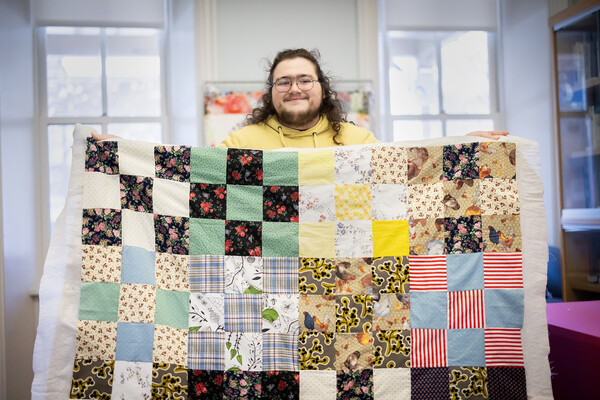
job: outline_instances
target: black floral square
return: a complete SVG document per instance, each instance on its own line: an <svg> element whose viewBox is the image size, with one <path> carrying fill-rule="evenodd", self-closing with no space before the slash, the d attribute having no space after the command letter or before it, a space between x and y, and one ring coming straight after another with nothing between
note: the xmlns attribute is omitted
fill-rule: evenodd
<svg viewBox="0 0 600 400"><path fill-rule="evenodd" d="M374 395L373 386L373 369L363 369L358 371L340 372L337 373L337 400L353 400L357 399L364 400L368 400L373 399Z"/></svg>
<svg viewBox="0 0 600 400"><path fill-rule="evenodd" d="M479 143L468 143L466 144L448 145L443 147L443 180L449 180L479 179Z"/></svg>
<svg viewBox="0 0 600 400"><path fill-rule="evenodd" d="M189 219L184 217L179 217L159 215L155 214L154 216L155 226L155 247L158 252L183 255L187 255L189 251Z"/></svg>
<svg viewBox="0 0 600 400"><path fill-rule="evenodd" d="M190 146L155 146L154 150L155 162L155 177L160 178L183 182L189 182L190 178Z"/></svg>
<svg viewBox="0 0 600 400"><path fill-rule="evenodd" d="M261 256L262 250L262 223L249 221L226 221L225 228L225 254L228 255L253 256Z"/></svg>
<svg viewBox="0 0 600 400"><path fill-rule="evenodd" d="M189 204L190 208L190 217L194 218L217 219L226 219L226 196L227 192L226 185L199 183L191 183Z"/></svg>
<svg viewBox="0 0 600 400"><path fill-rule="evenodd" d="M468 216L455 218L449 217L444 219L445 250L446 254L455 254L479 252L483 251L484 244L482 240L481 216Z"/></svg>
<svg viewBox="0 0 600 400"><path fill-rule="evenodd" d="M122 209L127 209L139 212L144 212L151 213L153 210L152 194L153 184L153 179L149 177L144 177L129 175L120 175L120 189L121 205Z"/></svg>
<svg viewBox="0 0 600 400"><path fill-rule="evenodd" d="M225 372L224 399L254 400L258 400L262 399L261 371L237 371L233 370Z"/></svg>
<svg viewBox="0 0 600 400"><path fill-rule="evenodd" d="M264 371L262 374L262 389L264 393L267 393L269 398L275 400L294 400L299 398L299 373L291 371Z"/></svg>
<svg viewBox="0 0 600 400"><path fill-rule="evenodd" d="M116 246L120 246L122 241L121 222L121 211L112 209L84 209L82 221L82 244L87 245Z"/></svg>
<svg viewBox="0 0 600 400"><path fill-rule="evenodd" d="M449 400L449 374L448 367L433 367L431 368L411 368L411 399L418 400Z"/></svg>
<svg viewBox="0 0 600 400"><path fill-rule="evenodd" d="M188 394L190 400L211 399L220 399L223 394L224 386L224 371L202 370L196 370L188 369L188 387L189 385Z"/></svg>
<svg viewBox="0 0 600 400"><path fill-rule="evenodd" d="M282 222L299 222L298 187L296 186L265 186L263 189L263 221Z"/></svg>
<svg viewBox="0 0 600 400"><path fill-rule="evenodd" d="M116 141L111 141L99 142L92 138L87 138L87 146L85 158L85 170L91 172L100 172L108 174L119 174L118 145Z"/></svg>
<svg viewBox="0 0 600 400"><path fill-rule="evenodd" d="M263 152L260 150L238 149L228 149L227 158L227 184L252 185L262 186L263 182Z"/></svg>
<svg viewBox="0 0 600 400"><path fill-rule="evenodd" d="M518 367L488 367L487 370L489 398L491 400L527 400L526 381L524 368Z"/></svg>

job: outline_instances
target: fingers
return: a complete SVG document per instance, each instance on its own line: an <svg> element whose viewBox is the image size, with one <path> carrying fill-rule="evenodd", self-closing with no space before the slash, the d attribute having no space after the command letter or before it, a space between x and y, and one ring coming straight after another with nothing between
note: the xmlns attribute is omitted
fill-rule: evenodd
<svg viewBox="0 0 600 400"><path fill-rule="evenodd" d="M92 131L92 136L96 141L100 141L107 140L115 138L119 138L118 136L110 134L97 134L93 132Z"/></svg>
<svg viewBox="0 0 600 400"><path fill-rule="evenodd" d="M467 134L467 136L473 136L482 137L493 140L497 140L502 137L507 135L510 133L507 131L475 131Z"/></svg>

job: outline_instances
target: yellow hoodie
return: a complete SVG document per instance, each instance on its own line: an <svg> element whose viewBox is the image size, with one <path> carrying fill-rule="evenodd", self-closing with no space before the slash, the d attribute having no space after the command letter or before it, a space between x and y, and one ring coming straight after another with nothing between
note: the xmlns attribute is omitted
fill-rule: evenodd
<svg viewBox="0 0 600 400"><path fill-rule="evenodd" d="M311 128L301 131L286 127L280 124L275 116L271 116L266 123L255 124L246 126L228 135L219 147L271 150L287 147L304 148L317 148L338 146L333 140L334 132L331 125L325 115L322 115L317 124ZM344 145L350 145L372 143L379 142L372 133L362 128L349 123L342 123L341 133L337 140Z"/></svg>

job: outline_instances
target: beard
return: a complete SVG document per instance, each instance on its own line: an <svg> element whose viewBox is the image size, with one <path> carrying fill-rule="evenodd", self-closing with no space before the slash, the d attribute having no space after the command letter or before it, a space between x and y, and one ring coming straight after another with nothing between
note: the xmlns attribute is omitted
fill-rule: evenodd
<svg viewBox="0 0 600 400"><path fill-rule="evenodd" d="M295 112L285 111L285 110L280 113L276 113L278 118L279 122L284 125L292 128L298 126L304 126L318 118L320 113L318 108L314 109L310 109L302 112Z"/></svg>

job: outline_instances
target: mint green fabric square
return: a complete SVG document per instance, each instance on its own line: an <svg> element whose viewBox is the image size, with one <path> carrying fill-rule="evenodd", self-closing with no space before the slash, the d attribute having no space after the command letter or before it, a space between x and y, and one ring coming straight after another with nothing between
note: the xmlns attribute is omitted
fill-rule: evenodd
<svg viewBox="0 0 600 400"><path fill-rule="evenodd" d="M190 181L200 183L222 184L226 183L227 159L227 148L203 147L191 147L191 158L190 162L191 166L190 177Z"/></svg>
<svg viewBox="0 0 600 400"><path fill-rule="evenodd" d="M194 218L190 218L190 234L189 253L192 255L224 255L225 243L225 220L211 220Z"/></svg>
<svg viewBox="0 0 600 400"><path fill-rule="evenodd" d="M263 186L237 185L231 185L231 184L227 186L227 201L226 212L227 220L244 221L263 221Z"/></svg>
<svg viewBox="0 0 600 400"><path fill-rule="evenodd" d="M120 284L109 282L82 282L81 287L80 296L79 319L84 320L116 322L118 317L118 312L120 292Z"/></svg>
<svg viewBox="0 0 600 400"><path fill-rule="evenodd" d="M160 324L179 329L188 329L189 307L189 292L171 291L157 289L156 294L156 305L155 324Z"/></svg>
<svg viewBox="0 0 600 400"><path fill-rule="evenodd" d="M299 223L283 222L263 222L262 227L263 228L262 235L263 244L262 245L263 257L298 257L299 253L299 241L298 237L299 227Z"/></svg>
<svg viewBox="0 0 600 400"><path fill-rule="evenodd" d="M298 152L263 152L263 179L264 185L270 186L281 185L290 185L294 186L298 185Z"/></svg>

